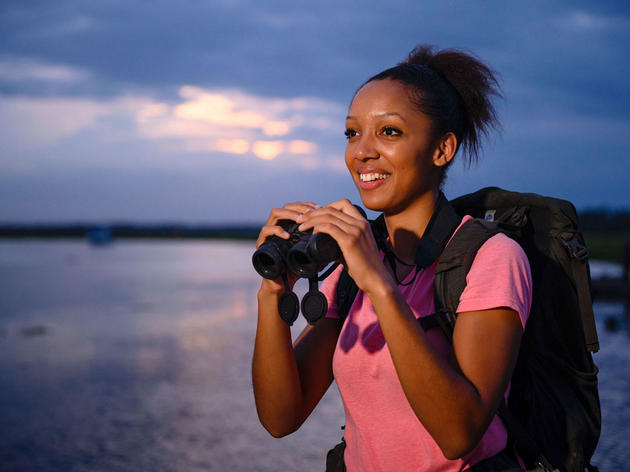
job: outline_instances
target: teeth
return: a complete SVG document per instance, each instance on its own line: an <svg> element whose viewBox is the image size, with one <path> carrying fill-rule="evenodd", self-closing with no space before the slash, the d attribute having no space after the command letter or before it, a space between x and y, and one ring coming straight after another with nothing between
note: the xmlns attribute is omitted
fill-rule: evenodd
<svg viewBox="0 0 630 472"><path fill-rule="evenodd" d="M360 178L360 180L364 182L368 182L376 180L380 180L385 179L389 177L389 174L367 173L363 173L365 174L359 174Z"/></svg>

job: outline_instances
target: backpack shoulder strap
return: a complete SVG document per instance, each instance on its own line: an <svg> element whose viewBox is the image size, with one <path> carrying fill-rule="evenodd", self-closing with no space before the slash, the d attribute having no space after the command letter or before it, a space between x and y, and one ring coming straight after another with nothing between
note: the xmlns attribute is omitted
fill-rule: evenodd
<svg viewBox="0 0 630 472"><path fill-rule="evenodd" d="M460 297L466 285L466 277L476 255L481 246L490 238L500 232L499 226L495 223L478 219L468 221L457 231L448 244L439 259L436 268L434 287L434 301L439 323L450 342L457 315L456 311Z"/></svg>
<svg viewBox="0 0 630 472"><path fill-rule="evenodd" d="M344 268L340 276L337 286L336 295L337 293L337 311L342 325L347 316L358 292L358 287L346 269Z"/></svg>

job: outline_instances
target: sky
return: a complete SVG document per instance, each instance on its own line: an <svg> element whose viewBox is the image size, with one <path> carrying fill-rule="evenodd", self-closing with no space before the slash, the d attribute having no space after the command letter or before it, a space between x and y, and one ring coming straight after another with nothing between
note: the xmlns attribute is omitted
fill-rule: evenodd
<svg viewBox="0 0 630 472"><path fill-rule="evenodd" d="M4 0L0 4L0 222L166 222L200 224L263 223L271 209L292 201L308 200L323 204L345 197L358 204L359 198L344 164L344 120L354 91L370 76L401 61L416 44L470 50L499 73L503 96L496 104L504 130L486 141L477 166L452 165L444 193L451 198L488 185L570 199L579 210L598 208L630 209L630 80L630 3L623 1L399 1L267 1L243 0L188 1L70 0L61 2Z"/></svg>

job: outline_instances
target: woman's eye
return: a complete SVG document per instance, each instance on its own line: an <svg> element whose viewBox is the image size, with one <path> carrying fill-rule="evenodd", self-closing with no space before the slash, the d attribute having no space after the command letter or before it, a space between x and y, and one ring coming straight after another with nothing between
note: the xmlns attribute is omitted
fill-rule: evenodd
<svg viewBox="0 0 630 472"><path fill-rule="evenodd" d="M387 136L398 136L402 135L402 131L399 130L399 129L392 127L385 127L384 129L383 127L382 133Z"/></svg>
<svg viewBox="0 0 630 472"><path fill-rule="evenodd" d="M344 134L347 140L348 139L349 139L355 136L356 136L357 132L355 130L351 129L346 129L346 132L345 130Z"/></svg>

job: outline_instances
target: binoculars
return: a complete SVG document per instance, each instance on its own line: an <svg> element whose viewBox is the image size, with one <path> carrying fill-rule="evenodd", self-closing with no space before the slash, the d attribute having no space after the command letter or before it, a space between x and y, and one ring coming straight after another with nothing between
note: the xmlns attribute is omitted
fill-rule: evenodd
<svg viewBox="0 0 630 472"><path fill-rule="evenodd" d="M269 238L253 253L252 262L256 271L263 277L269 279L276 279L289 270L299 277L308 278L315 277L324 266L340 257L341 253L339 247L333 238L323 233L314 234L310 231L304 232L297 230L299 224L288 220L282 220L277 223L291 235L287 241L275 235Z"/></svg>
<svg viewBox="0 0 630 472"><path fill-rule="evenodd" d="M297 318L300 307L305 318L310 324L314 324L327 312L328 306L326 298L318 289L318 282L326 278L334 269L338 263L328 269L322 276L318 276L319 271L331 263L341 258L342 253L336 241L327 234L321 233L313 234L312 230L306 231L298 231L299 224L290 220L282 220L277 223L290 234L289 239L284 239L277 236L271 236L255 251L252 257L252 262L255 269L262 277L273 280L282 277L285 285L285 291L281 296L278 303L278 307L281 318L290 326ZM309 291L303 298L300 304L296 295L289 287L287 274L288 270L299 277L309 279ZM365 218L366 215L362 208L355 206Z"/></svg>
<svg viewBox="0 0 630 472"><path fill-rule="evenodd" d="M285 284L285 291L279 299L278 308L280 316L287 324L292 325L297 318L300 306L297 296L291 290L288 284L287 270L300 277L309 278L309 292L303 297L301 305L302 313L310 324L314 324L327 312L328 306L326 298L318 289L318 273L321 269L341 256L340 248L333 238L323 233L313 234L311 230L303 232L298 230L298 224L289 220L282 220L277 223L284 228L290 235L288 241L275 235L269 238L253 253L252 262L255 269L263 278L272 279L282 277Z"/></svg>

